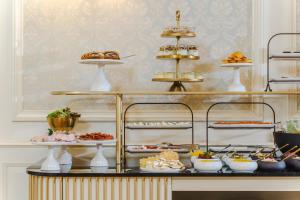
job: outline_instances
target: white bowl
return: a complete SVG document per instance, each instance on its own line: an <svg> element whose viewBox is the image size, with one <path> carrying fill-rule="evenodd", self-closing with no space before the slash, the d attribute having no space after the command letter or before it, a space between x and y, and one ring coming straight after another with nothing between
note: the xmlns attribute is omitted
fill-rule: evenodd
<svg viewBox="0 0 300 200"><path fill-rule="evenodd" d="M214 172L216 172L222 169L223 165L220 159L195 159L194 162L194 168L199 171Z"/></svg>
<svg viewBox="0 0 300 200"><path fill-rule="evenodd" d="M234 161L234 159L231 159L230 163L229 161L229 166L231 169L232 170L236 172L255 172L253 171L257 170L258 166L257 162L252 160L245 161L241 162L237 161Z"/></svg>

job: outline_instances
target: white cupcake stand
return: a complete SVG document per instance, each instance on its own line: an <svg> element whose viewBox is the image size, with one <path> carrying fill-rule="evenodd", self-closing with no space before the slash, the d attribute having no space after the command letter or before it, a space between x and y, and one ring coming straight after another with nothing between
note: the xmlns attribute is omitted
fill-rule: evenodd
<svg viewBox="0 0 300 200"><path fill-rule="evenodd" d="M234 72L234 75L232 83L229 85L228 90L228 91L235 92L242 92L246 91L246 90L245 86L241 83L240 78L240 68L251 67L252 65L252 63L230 63L226 64L223 64L219 67L222 67L233 68Z"/></svg>
<svg viewBox="0 0 300 200"><path fill-rule="evenodd" d="M33 142L32 144L40 146L48 146L48 154L41 166L41 170L46 171L60 171L61 169L61 165L72 165L72 155L67 151L67 147L70 146L96 146L97 150L96 154L92 160L91 159L90 166L93 167L109 167L108 162L104 155L103 154L103 145L106 144L114 144L116 140L104 140L100 141L89 141L67 142ZM60 148L61 150L61 154L59 158L57 160L55 157L55 148Z"/></svg>
<svg viewBox="0 0 300 200"><path fill-rule="evenodd" d="M97 73L93 81L92 85L90 89L92 91L110 91L111 89L111 85L107 79L105 74L104 69L105 65L111 65L122 64L124 63L120 60L104 59L88 59L84 60L80 60L79 63L84 64L93 65L97 65L98 68Z"/></svg>

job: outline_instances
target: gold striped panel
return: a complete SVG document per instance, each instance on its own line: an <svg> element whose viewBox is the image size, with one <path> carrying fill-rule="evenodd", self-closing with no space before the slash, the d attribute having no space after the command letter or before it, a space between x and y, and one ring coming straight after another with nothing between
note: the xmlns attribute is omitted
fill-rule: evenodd
<svg viewBox="0 0 300 200"><path fill-rule="evenodd" d="M28 195L30 200L171 200L171 178L163 177L91 177L54 177L32 176L29 176L29 193Z"/></svg>

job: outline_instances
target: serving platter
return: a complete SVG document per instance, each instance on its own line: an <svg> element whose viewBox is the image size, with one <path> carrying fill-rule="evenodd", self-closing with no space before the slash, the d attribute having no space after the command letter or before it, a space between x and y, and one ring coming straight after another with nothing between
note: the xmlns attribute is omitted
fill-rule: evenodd
<svg viewBox="0 0 300 200"><path fill-rule="evenodd" d="M300 60L300 53L296 53L292 52L294 53L290 52L292 53L280 53L272 54L270 57L270 59L287 60Z"/></svg>
<svg viewBox="0 0 300 200"><path fill-rule="evenodd" d="M75 145L78 143L75 141L71 142L30 142L34 145L45 146L66 146L71 145Z"/></svg>
<svg viewBox="0 0 300 200"><path fill-rule="evenodd" d="M185 170L183 169L174 169L170 168L166 169L157 169L153 168L151 169L145 168L141 168L139 169L143 172L152 173L179 173L183 171Z"/></svg>
<svg viewBox="0 0 300 200"><path fill-rule="evenodd" d="M117 141L115 140L78 140L78 143L81 144L91 145L106 144L113 144Z"/></svg>
<svg viewBox="0 0 300 200"><path fill-rule="evenodd" d="M129 122L131 123L127 123L126 128L131 129L187 129L192 128L192 124L188 122Z"/></svg>
<svg viewBox="0 0 300 200"><path fill-rule="evenodd" d="M252 63L227 63L225 64L221 64L220 67L228 67L233 68L231 67L237 68L246 67L250 67L254 64Z"/></svg>
<svg viewBox="0 0 300 200"><path fill-rule="evenodd" d="M165 148L149 149L137 149L142 146L135 146L128 146L127 148L127 152L130 153L159 153L164 151L171 150L175 152L182 153L188 153L189 151L188 149L182 148L178 148L178 149L170 147L171 148Z"/></svg>
<svg viewBox="0 0 300 200"><path fill-rule="evenodd" d="M122 60L108 59L87 59L83 60L80 60L79 63L84 64L99 65L108 65L123 64L123 61Z"/></svg>
<svg viewBox="0 0 300 200"><path fill-rule="evenodd" d="M209 126L210 128L219 129L233 129L235 128L240 129L238 128L242 129L244 128L247 129L270 129L275 127L276 126L272 123L273 124L220 124L214 123Z"/></svg>

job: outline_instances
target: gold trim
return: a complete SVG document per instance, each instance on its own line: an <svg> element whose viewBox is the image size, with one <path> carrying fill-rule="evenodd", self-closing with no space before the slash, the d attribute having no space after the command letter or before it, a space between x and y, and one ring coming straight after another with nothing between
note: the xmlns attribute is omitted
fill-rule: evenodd
<svg viewBox="0 0 300 200"><path fill-rule="evenodd" d="M114 182L114 178L112 176L111 181L111 200L114 200L115 199L114 194L114 186L115 186Z"/></svg>
<svg viewBox="0 0 300 200"><path fill-rule="evenodd" d="M96 180L96 199L99 200L100 199L99 190L100 185L99 182L99 177L97 177Z"/></svg>
<svg viewBox="0 0 300 200"><path fill-rule="evenodd" d="M184 59L189 60L198 60L201 58L198 56L188 55L172 54L170 55L159 55L155 58L160 59L171 59L175 60L173 59L180 60Z"/></svg>
<svg viewBox="0 0 300 200"><path fill-rule="evenodd" d="M164 200L168 200L168 179L167 176L164 180Z"/></svg>
<svg viewBox="0 0 300 200"><path fill-rule="evenodd" d="M80 200L84 200L84 178L81 178L80 181Z"/></svg>
<svg viewBox="0 0 300 200"><path fill-rule="evenodd" d="M49 177L46 177L46 200L49 200Z"/></svg>
<svg viewBox="0 0 300 200"><path fill-rule="evenodd" d="M159 82L203 82L204 80L204 78L202 77L200 78L191 78L193 79L187 78L152 78L152 81Z"/></svg>
<svg viewBox="0 0 300 200"><path fill-rule="evenodd" d="M40 178L40 200L43 200L44 193L43 188L44 190L43 180L43 176L38 177Z"/></svg>
<svg viewBox="0 0 300 200"><path fill-rule="evenodd" d="M121 178L119 178L119 200L122 200L123 198L123 186L122 188L123 179Z"/></svg>
<svg viewBox="0 0 300 200"><path fill-rule="evenodd" d="M53 189L52 192L53 190L52 196L53 194L53 200L56 200L56 178L55 176L53 180L53 184L52 187L53 185Z"/></svg>
<svg viewBox="0 0 300 200"><path fill-rule="evenodd" d="M161 181L159 176L157 179L157 200L160 200L160 184L161 186L160 181Z"/></svg>
<svg viewBox="0 0 300 200"><path fill-rule="evenodd" d="M130 200L130 180L127 176L126 181L126 200Z"/></svg>
<svg viewBox="0 0 300 200"><path fill-rule="evenodd" d="M77 178L75 177L73 181L73 200L77 200Z"/></svg>
<svg viewBox="0 0 300 200"><path fill-rule="evenodd" d="M137 198L138 194L137 191L138 193L137 187L138 179L139 178L135 177L134 182L134 200L139 200Z"/></svg>
<svg viewBox="0 0 300 200"><path fill-rule="evenodd" d="M90 177L88 180L88 200L92 200L92 180Z"/></svg>
<svg viewBox="0 0 300 200"><path fill-rule="evenodd" d="M163 33L162 32L161 37L168 38L176 38L178 37L183 38L187 38L196 37L196 33L192 32L188 32L190 33Z"/></svg>
<svg viewBox="0 0 300 200"><path fill-rule="evenodd" d="M28 196L29 200L32 200L31 194L32 196L31 191L32 193L32 187L31 183L32 185L31 175L29 175L29 181L28 179L29 183L28 181L29 187L29 198Z"/></svg>
<svg viewBox="0 0 300 200"><path fill-rule="evenodd" d="M37 200L38 198L38 176L35 176L35 190L34 199Z"/></svg>
<svg viewBox="0 0 300 200"><path fill-rule="evenodd" d="M107 179L108 178L104 177L103 182L103 199L106 200L107 200Z"/></svg>
<svg viewBox="0 0 300 200"><path fill-rule="evenodd" d="M122 169L122 111L123 107L122 100L122 95L118 95L117 97L116 95L116 169L117 173L120 173Z"/></svg>
<svg viewBox="0 0 300 200"><path fill-rule="evenodd" d="M149 182L150 186L150 200L153 200L153 177L150 177L150 184Z"/></svg>
<svg viewBox="0 0 300 200"><path fill-rule="evenodd" d="M142 180L142 200L145 200L145 177L143 177Z"/></svg>
<svg viewBox="0 0 300 200"><path fill-rule="evenodd" d="M66 195L66 200L67 200L71 199L69 197L69 177L66 177L68 178L64 178L66 179L66 183L65 188L66 186L66 192L65 197Z"/></svg>
<svg viewBox="0 0 300 200"><path fill-rule="evenodd" d="M59 184L60 188L60 200L63 200L63 178L61 177L59 181L60 185Z"/></svg>

